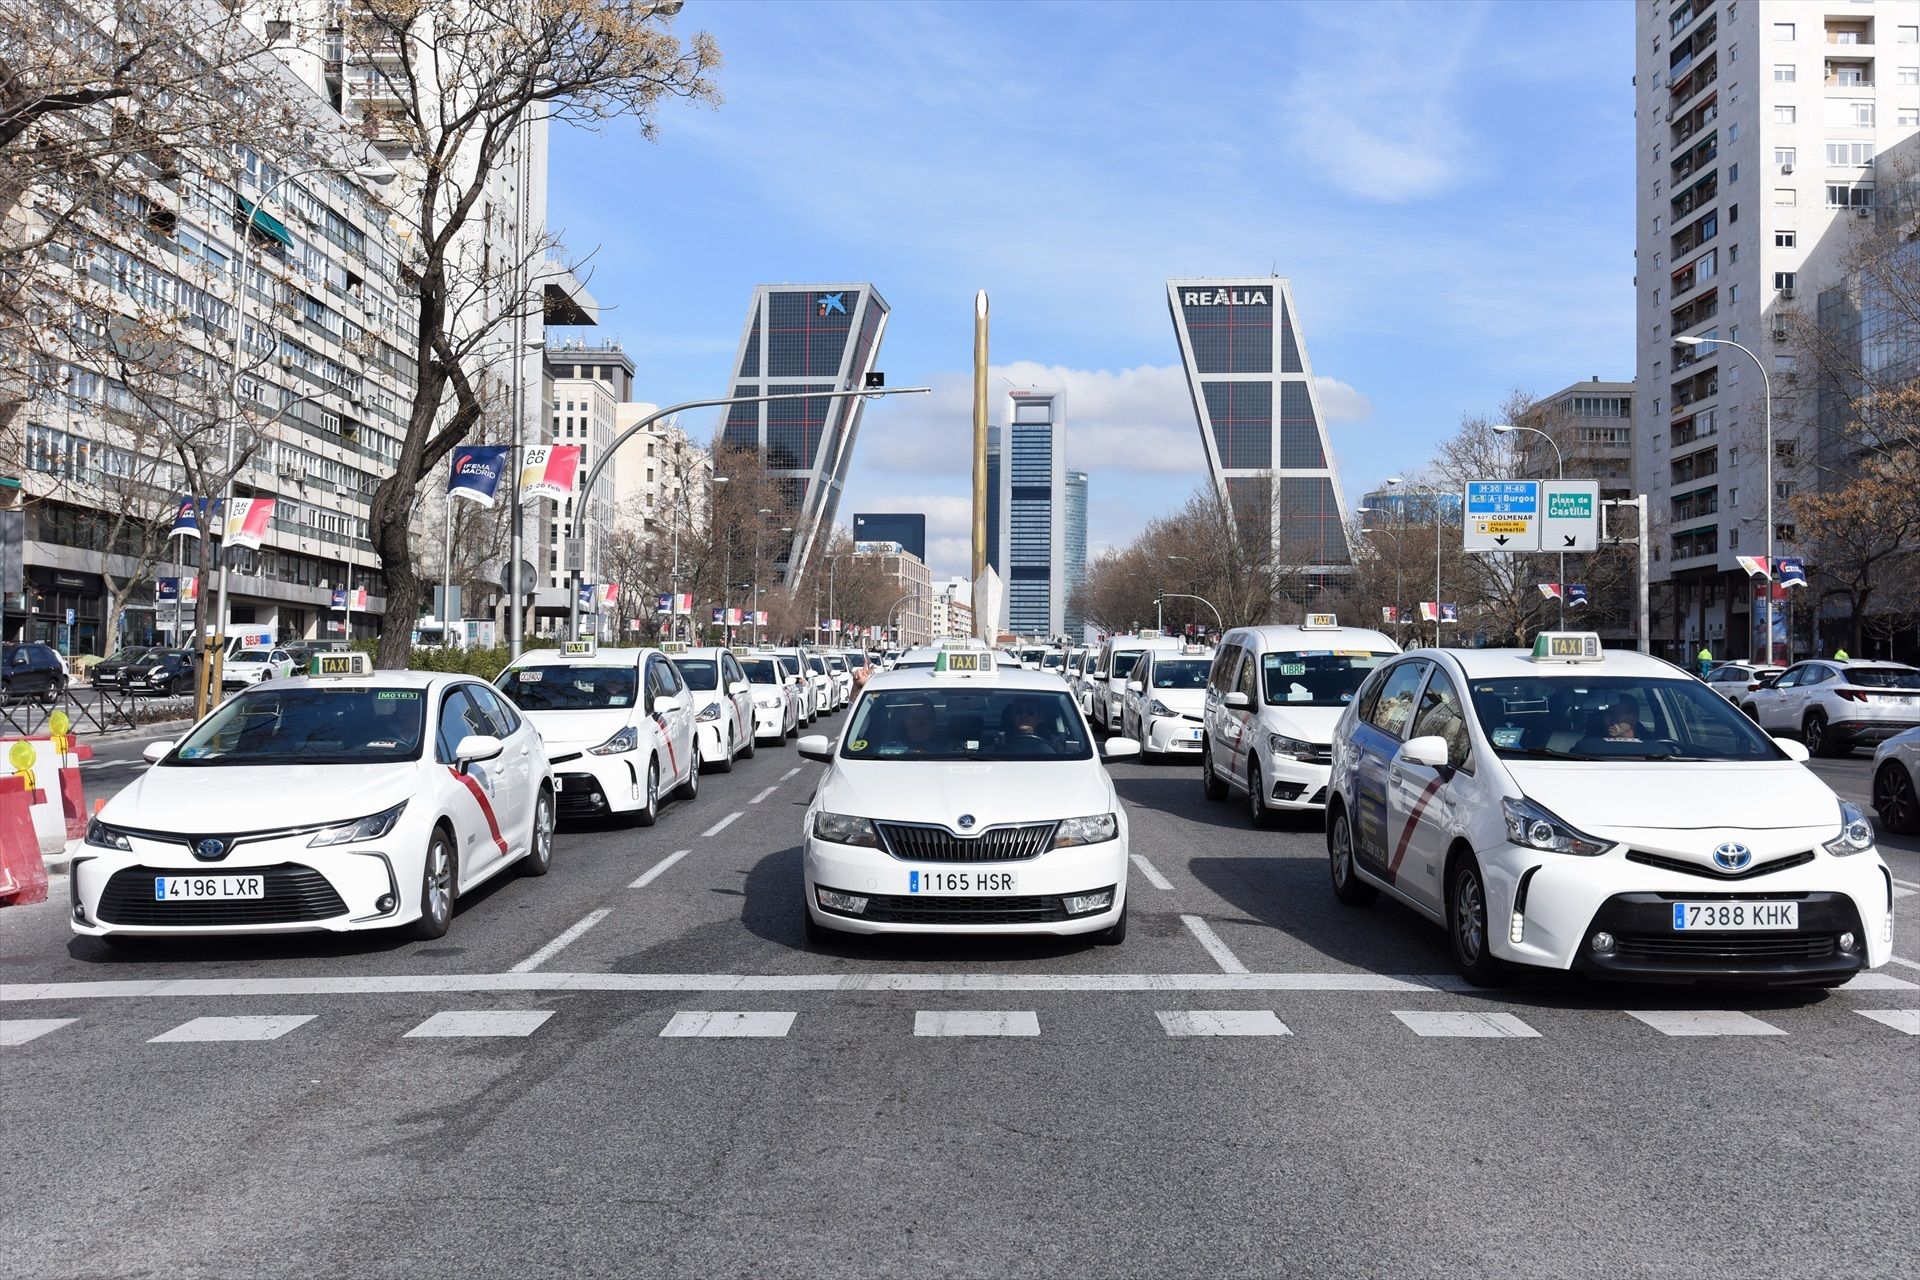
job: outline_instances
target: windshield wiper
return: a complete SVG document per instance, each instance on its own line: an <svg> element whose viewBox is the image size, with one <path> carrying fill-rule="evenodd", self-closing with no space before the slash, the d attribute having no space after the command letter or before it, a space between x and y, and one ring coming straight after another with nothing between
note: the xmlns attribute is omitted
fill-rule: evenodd
<svg viewBox="0 0 1920 1280"><path fill-rule="evenodd" d="M1600 757L1567 752L1560 752L1538 747L1525 748L1508 747L1495 749L1502 756L1512 755L1548 759L1590 762L1614 757Z"/></svg>

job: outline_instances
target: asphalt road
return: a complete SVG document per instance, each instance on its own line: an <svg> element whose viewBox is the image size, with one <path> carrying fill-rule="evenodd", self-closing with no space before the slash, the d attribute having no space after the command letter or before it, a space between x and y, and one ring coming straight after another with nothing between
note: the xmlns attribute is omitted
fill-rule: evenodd
<svg viewBox="0 0 1920 1280"><path fill-rule="evenodd" d="M1240 806L1205 803L1192 766L1115 766L1134 829L1133 934L1120 948L1041 942L804 943L798 897L799 820L818 769L787 749L765 751L666 810L655 829L562 829L550 877L500 880L463 902L450 935L432 944L352 937L168 946L126 954L68 934L62 898L0 917L0 1276L1185 1275L1887 1275L1911 1270L1920 1147L1912 1114L1920 967L1896 964L1832 993L1644 989L1547 978L1488 994L1455 983L1440 933L1391 905L1348 910L1331 899L1317 822L1255 833ZM1865 793L1865 755L1817 767L1843 794ZM1896 840L1885 851L1898 877L1920 884L1920 847ZM104 789L133 768L116 749L94 774ZM1920 927L1896 924L1896 954L1920 959Z"/></svg>

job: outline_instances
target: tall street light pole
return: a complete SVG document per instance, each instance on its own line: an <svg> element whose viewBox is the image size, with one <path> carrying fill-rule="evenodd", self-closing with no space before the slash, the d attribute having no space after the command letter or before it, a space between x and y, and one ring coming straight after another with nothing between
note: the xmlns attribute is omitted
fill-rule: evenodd
<svg viewBox="0 0 1920 1280"><path fill-rule="evenodd" d="M1748 347L1728 339L1704 338L1688 335L1675 337L1672 341L1681 346L1726 345L1739 350L1753 361L1763 380L1764 406L1764 435L1763 440L1765 528L1765 663L1774 663L1774 589L1776 580L1773 463L1774 452L1772 435L1771 382L1765 363Z"/></svg>
<svg viewBox="0 0 1920 1280"><path fill-rule="evenodd" d="M1494 424L1491 429L1497 434L1510 434L1522 432L1538 435L1547 441L1553 448L1556 458L1559 479L1565 481L1564 458L1559 445L1552 435L1539 428L1513 424ZM1562 549L1558 555L1559 591L1559 627L1564 630L1566 623L1566 554Z"/></svg>
<svg viewBox="0 0 1920 1280"><path fill-rule="evenodd" d="M771 508L761 508L756 511L755 532L755 552L753 564L753 583L751 601L753 612L752 630L754 648L759 648L761 641L761 629L759 621L759 608L762 572L762 553L765 518L773 513Z"/></svg>
<svg viewBox="0 0 1920 1280"><path fill-rule="evenodd" d="M524 364L528 353L545 348L545 340L529 341L523 339L525 315L516 315L513 353L509 463L509 543L507 568L509 647L511 657L516 658L523 652L525 582L523 573L524 551L523 509L521 503L520 484L525 444L525 425Z"/></svg>

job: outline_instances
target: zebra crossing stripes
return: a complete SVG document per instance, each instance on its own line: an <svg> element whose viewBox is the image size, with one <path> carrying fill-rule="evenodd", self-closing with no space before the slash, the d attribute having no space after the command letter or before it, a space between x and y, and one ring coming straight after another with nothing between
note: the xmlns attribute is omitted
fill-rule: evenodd
<svg viewBox="0 0 1920 1280"><path fill-rule="evenodd" d="M148 1043L234 1042L276 1040L314 1019L312 1015L250 1015L246 1016L209 1016L196 1018L151 1038Z"/></svg>
<svg viewBox="0 0 1920 1280"><path fill-rule="evenodd" d="M0 1047L22 1045L75 1022L75 1018L46 1018L42 1019L0 1019Z"/></svg>
<svg viewBox="0 0 1920 1280"><path fill-rule="evenodd" d="M1646 1011L1626 1010L1629 1015L1670 1037L1742 1036L1766 1036L1787 1035L1786 1031L1763 1020L1743 1012L1728 1010L1666 1010Z"/></svg>
<svg viewBox="0 0 1920 1280"><path fill-rule="evenodd" d="M1395 1011L1392 1015L1420 1037L1433 1038L1540 1038L1540 1033L1515 1015L1497 1012L1419 1011Z"/></svg>

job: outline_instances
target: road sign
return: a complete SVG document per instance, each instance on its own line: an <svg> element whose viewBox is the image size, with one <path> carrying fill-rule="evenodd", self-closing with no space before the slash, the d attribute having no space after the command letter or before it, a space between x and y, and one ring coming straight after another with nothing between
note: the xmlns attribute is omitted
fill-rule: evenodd
<svg viewBox="0 0 1920 1280"><path fill-rule="evenodd" d="M1599 514L1598 483L1593 481L1550 480L1542 482L1542 510L1540 550L1551 552L1589 552L1598 548Z"/></svg>
<svg viewBox="0 0 1920 1280"><path fill-rule="evenodd" d="M1540 551L1540 504L1541 482L1530 480L1467 481L1463 502L1464 522L1464 549L1468 551Z"/></svg>

